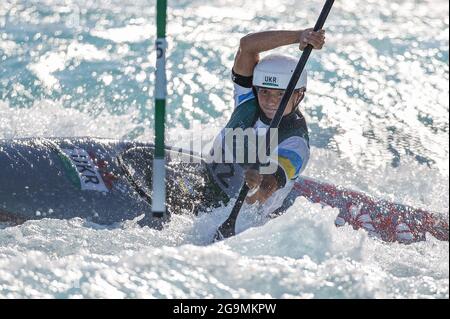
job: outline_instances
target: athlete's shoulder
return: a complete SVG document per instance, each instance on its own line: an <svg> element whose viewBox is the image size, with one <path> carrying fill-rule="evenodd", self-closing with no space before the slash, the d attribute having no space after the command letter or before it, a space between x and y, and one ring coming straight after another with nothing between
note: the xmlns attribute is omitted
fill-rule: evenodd
<svg viewBox="0 0 450 319"><path fill-rule="evenodd" d="M299 150L305 148L309 149L309 144L307 140L303 135L299 134L295 134L281 141L279 145L279 148L287 149L292 150Z"/></svg>
<svg viewBox="0 0 450 319"><path fill-rule="evenodd" d="M294 134L292 135L296 135L304 139L309 147L309 132L307 123L305 118L301 112L298 108L295 112L295 117L294 124L295 122L294 129Z"/></svg>
<svg viewBox="0 0 450 319"><path fill-rule="evenodd" d="M279 141L286 141L286 140L293 141L298 141L303 140L309 148L309 134L307 125L305 120L302 114L298 111L294 112L296 113L290 115L282 122L278 131ZM291 143L287 141L287 143Z"/></svg>

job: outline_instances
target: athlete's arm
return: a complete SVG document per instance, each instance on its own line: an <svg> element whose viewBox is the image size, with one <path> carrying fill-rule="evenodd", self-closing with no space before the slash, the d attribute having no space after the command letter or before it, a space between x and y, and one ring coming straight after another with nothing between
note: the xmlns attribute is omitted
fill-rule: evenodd
<svg viewBox="0 0 450 319"><path fill-rule="evenodd" d="M239 48L235 58L233 69L235 73L244 76L252 76L255 65L259 62L259 53L271 50L283 46L298 43L301 50L303 50L309 43L316 49L321 49L324 43L325 37L325 31L321 30L315 33L312 29L304 29L306 30L286 31L267 31L249 34L241 38Z"/></svg>

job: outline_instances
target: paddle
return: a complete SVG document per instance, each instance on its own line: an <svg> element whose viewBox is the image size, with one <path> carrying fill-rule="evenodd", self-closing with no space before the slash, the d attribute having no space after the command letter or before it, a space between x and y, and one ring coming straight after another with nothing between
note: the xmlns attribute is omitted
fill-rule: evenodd
<svg viewBox="0 0 450 319"><path fill-rule="evenodd" d="M291 78L280 103L280 105L273 119L272 120L266 136L266 140L269 140L270 129L278 128L287 105L294 91L296 85L311 53L313 48L312 45L308 45L304 50ZM239 194L235 204L229 216L218 229L214 237L214 242L235 235L235 227L236 221L242 206L249 191L248 185L245 182ZM327 0L323 8L314 28L314 31L318 31L322 28L335 0ZM271 143L266 143L266 154L269 150Z"/></svg>
<svg viewBox="0 0 450 319"><path fill-rule="evenodd" d="M167 4L167 0L157 0L157 37L155 45L157 55L155 81L155 150L153 162L153 171L152 187L153 191L152 208L152 216L156 218L161 218L166 217L166 192L165 177L166 173L165 150L165 124L166 102L167 89L166 68L166 51L167 47L166 34Z"/></svg>

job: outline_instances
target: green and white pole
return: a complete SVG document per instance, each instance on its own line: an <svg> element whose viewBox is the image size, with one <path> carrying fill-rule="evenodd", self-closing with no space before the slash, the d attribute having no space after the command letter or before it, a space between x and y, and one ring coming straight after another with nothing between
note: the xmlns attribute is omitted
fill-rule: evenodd
<svg viewBox="0 0 450 319"><path fill-rule="evenodd" d="M163 218L166 213L166 205L165 164L165 112L167 89L167 83L165 65L166 67L166 51L167 47L166 34L167 0L157 0L157 28L156 51L157 56L156 65L155 105L155 150L153 162L153 190L152 211L153 217Z"/></svg>

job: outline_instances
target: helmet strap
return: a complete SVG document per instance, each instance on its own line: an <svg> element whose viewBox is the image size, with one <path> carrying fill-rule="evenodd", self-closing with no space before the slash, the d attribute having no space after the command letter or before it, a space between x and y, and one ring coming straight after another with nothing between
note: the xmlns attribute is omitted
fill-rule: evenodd
<svg viewBox="0 0 450 319"><path fill-rule="evenodd" d="M295 101L293 111L291 112L295 112L298 109L300 104L303 100L304 99L306 90L303 90L303 93L300 98L299 98ZM302 89L295 91L297 92L301 90Z"/></svg>

